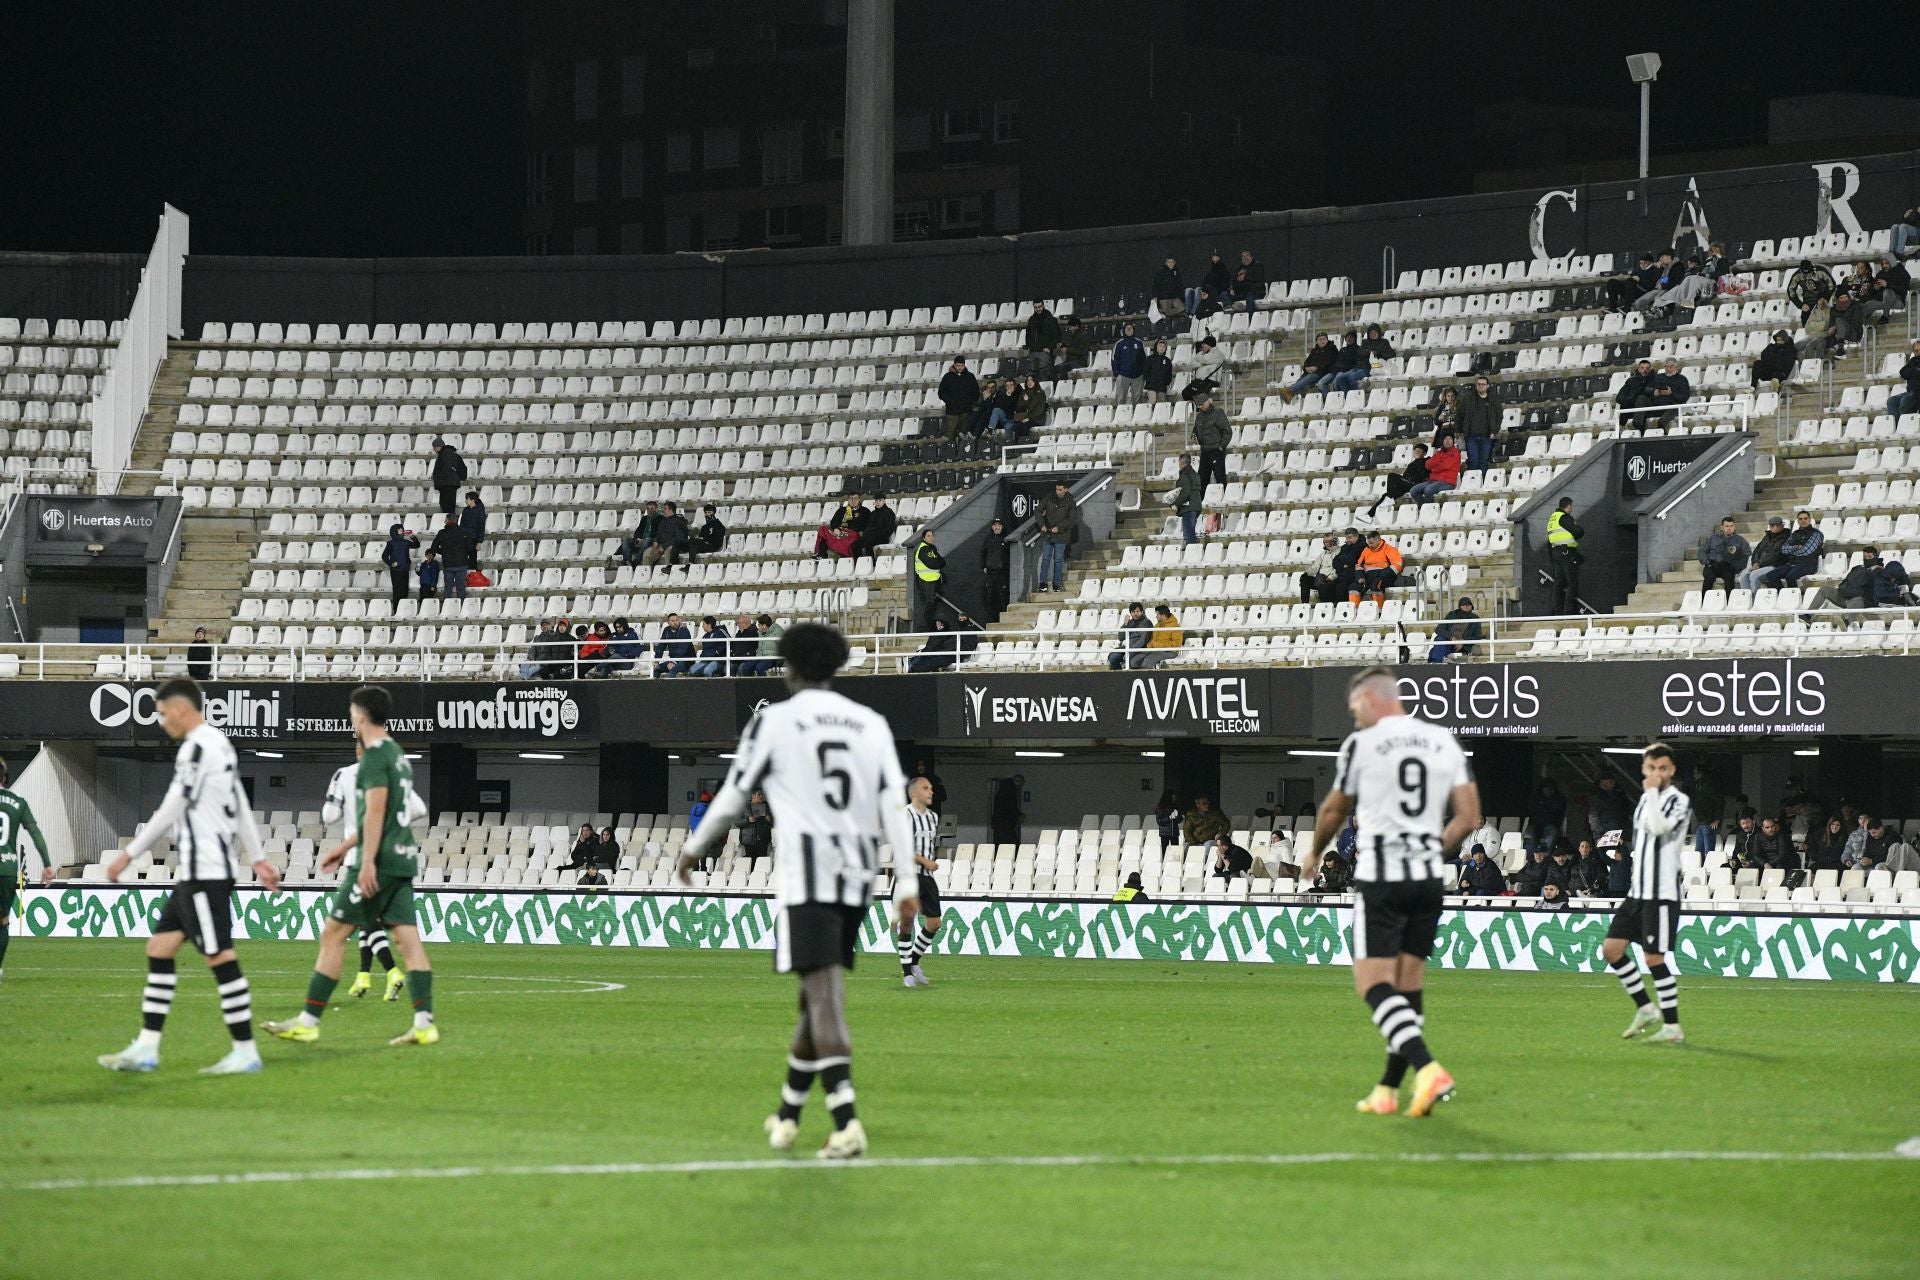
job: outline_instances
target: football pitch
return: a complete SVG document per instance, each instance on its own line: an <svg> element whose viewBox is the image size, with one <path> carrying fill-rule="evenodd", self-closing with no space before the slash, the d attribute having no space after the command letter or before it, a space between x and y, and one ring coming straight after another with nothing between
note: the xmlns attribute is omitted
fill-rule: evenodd
<svg viewBox="0 0 1920 1280"><path fill-rule="evenodd" d="M143 966L138 942L15 940L0 999L0 1276L792 1277L1221 1277L1882 1276L1912 1274L1920 1244L1920 1161L1894 1152L1920 1133L1920 987L1692 978L1681 987L1687 1046L1669 1049L1619 1040L1632 1008L1610 977L1441 972L1428 986L1428 1038L1461 1087L1431 1120L1356 1116L1352 1105L1378 1077L1383 1049L1343 968L943 957L928 964L931 989L906 991L886 956L864 956L849 984L858 1104L873 1145L869 1160L837 1168L811 1158L829 1123L816 1089L791 1157L768 1151L759 1123L777 1102L794 993L762 954L464 945L433 948L442 1044L426 1050L387 1047L408 1020L403 1006L343 998L312 1047L265 1041L261 1076L201 1078L226 1045L205 966L187 956L158 1074L113 1076L93 1064L136 1031ZM308 943L242 943L259 1019L297 1012L314 951Z"/></svg>

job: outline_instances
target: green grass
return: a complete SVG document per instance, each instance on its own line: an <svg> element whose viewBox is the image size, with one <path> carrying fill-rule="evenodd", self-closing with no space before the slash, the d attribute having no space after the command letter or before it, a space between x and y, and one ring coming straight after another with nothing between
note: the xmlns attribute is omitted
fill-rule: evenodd
<svg viewBox="0 0 1920 1280"><path fill-rule="evenodd" d="M0 1276L638 1276L1213 1277L1877 1276L1910 1274L1920 1241L1920 1162L1366 1162L1290 1165L867 1168L733 1171L566 1176L536 1174L127 1189L26 1190L32 1180L210 1173L768 1159L759 1123L777 1098L793 990L758 954L460 946L434 949L443 1044L428 1051L385 1047L407 1020L400 1006L350 1001L329 1014L318 1046L266 1043L264 1075L220 1080L197 1076L225 1047L206 973L187 960L159 1074L114 1077L91 1060L125 1044L138 1024L139 943L15 940L0 997ZM1618 1041L1630 1006L1607 976L1439 974L1429 991L1429 1037L1462 1089L1431 1121L1356 1117L1350 1105L1377 1076L1382 1049L1344 970L1142 962L940 959L929 991L900 990L894 965L874 956L850 980L856 1082L875 1157L1229 1153L1884 1152L1920 1132L1920 1091L1913 1082L1920 989L1841 984L1692 979L1681 990L1690 1045L1673 1051ZM259 1018L291 1015L304 989L310 945L243 943ZM809 1153L827 1125L816 1091L801 1137Z"/></svg>

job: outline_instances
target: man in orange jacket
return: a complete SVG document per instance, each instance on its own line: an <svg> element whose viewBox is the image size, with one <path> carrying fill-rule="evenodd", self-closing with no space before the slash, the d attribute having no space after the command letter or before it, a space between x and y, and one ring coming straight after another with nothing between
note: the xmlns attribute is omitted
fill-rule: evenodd
<svg viewBox="0 0 1920 1280"><path fill-rule="evenodd" d="M1356 562L1354 583L1349 595L1349 602L1356 604L1368 593L1377 604L1385 604L1385 592L1393 585L1403 567L1403 556L1394 546L1384 540L1378 530L1371 530L1366 535L1365 544Z"/></svg>

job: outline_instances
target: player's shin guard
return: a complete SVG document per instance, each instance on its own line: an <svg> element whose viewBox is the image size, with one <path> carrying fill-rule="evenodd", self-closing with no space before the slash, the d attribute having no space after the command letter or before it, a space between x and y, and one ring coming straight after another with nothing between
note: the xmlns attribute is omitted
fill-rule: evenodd
<svg viewBox="0 0 1920 1280"><path fill-rule="evenodd" d="M406 980L415 1015L416 1027L431 1025L433 1021L432 970L408 971Z"/></svg>
<svg viewBox="0 0 1920 1280"><path fill-rule="evenodd" d="M303 1023L316 1025L324 1013L338 984L338 979L329 977L316 970L310 978L309 988L299 1020Z"/></svg>
<svg viewBox="0 0 1920 1280"><path fill-rule="evenodd" d="M819 1076L836 1131L855 1119L854 1092L850 1077L850 1057L838 1057L818 1060Z"/></svg>
<svg viewBox="0 0 1920 1280"><path fill-rule="evenodd" d="M1650 965L1648 972L1654 983L1658 1004L1664 1023L1669 1025L1678 1024L1678 994L1677 979L1665 963Z"/></svg>
<svg viewBox="0 0 1920 1280"><path fill-rule="evenodd" d="M143 1039L149 1036L157 1043L170 1010L177 986L176 962L173 958L148 957L149 974L142 1001Z"/></svg>
<svg viewBox="0 0 1920 1280"><path fill-rule="evenodd" d="M221 1005L222 1017L235 1043L247 1043L253 1040L252 1010L249 984L236 959L213 967L213 973Z"/></svg>
<svg viewBox="0 0 1920 1280"><path fill-rule="evenodd" d="M789 1055L786 1077L781 1093L781 1103L776 1115L783 1120L798 1121L818 1070L818 1063Z"/></svg>
<svg viewBox="0 0 1920 1280"><path fill-rule="evenodd" d="M1637 1007L1645 1006L1650 1002L1636 962L1630 954L1623 954L1618 961L1610 962L1608 966Z"/></svg>
<svg viewBox="0 0 1920 1280"><path fill-rule="evenodd" d="M1390 1049L1386 1059L1386 1064L1380 1083L1387 1088L1396 1089L1400 1087L1408 1068L1408 1063L1405 1057ZM1424 1029L1423 1004L1423 990L1401 993L1418 1018L1417 1028L1423 1035Z"/></svg>
<svg viewBox="0 0 1920 1280"><path fill-rule="evenodd" d="M1434 1060L1421 1035L1421 1018L1405 997L1389 983L1381 982L1369 989L1364 998L1372 1010L1372 1019L1394 1053L1399 1055L1417 1071Z"/></svg>
<svg viewBox="0 0 1920 1280"><path fill-rule="evenodd" d="M934 941L934 935L928 931L923 922L917 926L911 949L913 958L916 963L930 951Z"/></svg>

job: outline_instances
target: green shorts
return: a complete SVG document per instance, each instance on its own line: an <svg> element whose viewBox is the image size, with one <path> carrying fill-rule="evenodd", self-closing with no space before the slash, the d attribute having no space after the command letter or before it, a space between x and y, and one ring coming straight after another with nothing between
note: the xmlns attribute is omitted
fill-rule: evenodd
<svg viewBox="0 0 1920 1280"><path fill-rule="evenodd" d="M375 894L369 899L361 895L356 877L338 887L329 906L329 917L359 928L368 928L383 925L402 925L413 926L417 924L413 878L379 876Z"/></svg>

